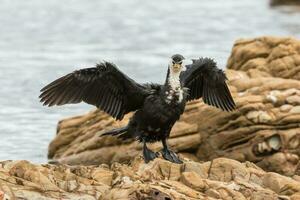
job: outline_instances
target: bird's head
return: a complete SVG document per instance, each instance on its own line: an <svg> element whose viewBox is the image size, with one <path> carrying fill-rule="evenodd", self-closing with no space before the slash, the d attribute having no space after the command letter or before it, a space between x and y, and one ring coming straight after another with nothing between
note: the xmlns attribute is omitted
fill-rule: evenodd
<svg viewBox="0 0 300 200"><path fill-rule="evenodd" d="M177 73L183 71L184 71L185 67L183 65L183 60L185 59L182 55L178 54L176 54L172 56L170 61L169 66L170 70L172 70L172 72Z"/></svg>

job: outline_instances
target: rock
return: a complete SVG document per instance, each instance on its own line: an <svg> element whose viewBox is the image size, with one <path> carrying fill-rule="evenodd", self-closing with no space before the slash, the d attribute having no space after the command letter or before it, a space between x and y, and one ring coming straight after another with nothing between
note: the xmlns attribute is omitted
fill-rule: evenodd
<svg viewBox="0 0 300 200"><path fill-rule="evenodd" d="M182 154L182 156L197 155L194 159L207 160L223 156L242 161L251 161L256 163L264 169L282 173L288 175L292 175L296 173L299 159L300 131L299 125L300 117L298 110L300 104L296 97L300 96L300 81L294 80L269 77L250 78L245 72L227 71L233 95L238 107L235 112L227 113L206 105L199 101L192 102L188 104L185 112L178 123L173 128L169 142L172 148ZM113 137L98 137L106 130L125 125L129 117L120 122L116 122L101 111L95 110L85 115L61 121L58 126L57 136L49 146L49 156L59 162L69 164L94 164L118 162L128 163L135 156L141 153L141 147L137 142L131 141L125 143ZM149 146L157 152L161 147L160 142ZM280 163L277 158L282 154ZM284 164L285 168L276 163ZM293 155L291 160L289 154Z"/></svg>
<svg viewBox="0 0 300 200"><path fill-rule="evenodd" d="M181 165L175 164L159 158L147 164L143 162L142 158L138 156L133 159L130 165L115 163L110 167L105 165L95 166L81 166L53 165L49 164L41 165L33 164L27 161L4 161L0 162L0 167L1 177L0 181L1 189L0 195L7 199L25 199L38 200L42 199L46 200L55 199L92 199L114 200L129 199L136 200L147 199L152 200L207 199L237 199L241 200L251 199L255 200L264 199L296 199L300 192L300 182L290 178L274 173L270 173L266 172L249 162L241 163L237 161L224 158L220 158L207 162L202 163L186 160Z"/></svg>
<svg viewBox="0 0 300 200"><path fill-rule="evenodd" d="M255 39L240 40L234 45L232 53L228 61L229 68L226 72L230 88L237 105L237 111L227 113L206 105L201 100L188 103L184 113L172 129L169 141L171 148L179 153L180 157L187 157L195 161L201 160L206 161L220 157L230 158L244 162L251 161L267 171L272 171L291 176L300 174L299 162L300 150L300 100L300 66L298 62L299 52L299 41L289 38L282 38L264 37ZM87 114L63 120L59 122L56 136L49 146L49 158L56 162L73 165L80 164L88 165L105 163L110 165L114 162L129 163L131 159L141 153L141 145L134 141L122 141L111 136L99 137L103 132L112 128L124 126L132 114L127 115L124 120L117 122L104 113L97 109ZM158 152L162 147L160 143L156 143L149 147ZM281 61L286 58L289 62Z"/></svg>
<svg viewBox="0 0 300 200"><path fill-rule="evenodd" d="M128 162L135 156L141 153L141 147L137 142L131 141L125 143L111 136L105 137L99 137L101 133L114 127L124 126L128 121L130 115L125 116L125 119L120 122L114 120L104 113L98 110L94 110L86 115L76 117L61 121L58 126L58 132L56 137L49 146L49 152L48 156L62 163L73 164L96 164L103 163L110 164L114 162ZM181 152L185 153L185 156L194 157L188 152L197 149L201 141L201 137L197 131L197 124L189 122L192 116L186 115L187 119L176 124L173 128L171 137L169 143L171 147ZM190 113L195 113L197 109L197 102L192 102L186 110L190 110ZM161 144L157 143L148 146L157 151L161 148Z"/></svg>
<svg viewBox="0 0 300 200"><path fill-rule="evenodd" d="M238 94L234 97L238 105L238 110L225 116L218 111L209 107L203 108L202 117L199 116L199 132L203 141L199 146L197 153L198 160L209 160L218 157L223 156L241 161L250 161L255 163L259 166L268 171L273 171L287 175L293 175L300 172L298 172L300 136L300 126L299 128L300 116L298 110L300 104L295 97L300 97L300 81L289 79L285 79L269 77L252 78L244 73L240 79L234 77L243 72L231 71L231 73L237 73L237 75L231 75L229 79L231 85L235 86Z"/></svg>
<svg viewBox="0 0 300 200"><path fill-rule="evenodd" d="M266 170L291 175L299 173L298 169L299 157L300 131L299 124L300 120L299 115L299 102L300 92L299 88L300 72L300 41L290 38L261 37L261 38L238 40L234 45L231 56L229 57L227 67L238 71L228 70L231 85L235 86L238 94L236 101L241 101L243 105L239 108L239 112L235 117L231 117L226 124L219 116L215 117L210 121L208 121L207 126L201 126L202 131L200 131L203 142L200 144L197 155L199 159L207 160L221 156L223 156L243 161L249 160ZM242 75L240 71L246 72Z"/></svg>
<svg viewBox="0 0 300 200"><path fill-rule="evenodd" d="M298 0L271 0L270 3L271 6L275 6L286 5L300 5L300 1Z"/></svg>
<svg viewBox="0 0 300 200"><path fill-rule="evenodd" d="M233 47L231 55L228 60L227 67L229 69L239 70L246 71L249 76L256 77L264 77L269 76L285 78L290 78L300 80L300 41L293 38L264 37L263 37L258 38L250 39L241 39L236 41Z"/></svg>

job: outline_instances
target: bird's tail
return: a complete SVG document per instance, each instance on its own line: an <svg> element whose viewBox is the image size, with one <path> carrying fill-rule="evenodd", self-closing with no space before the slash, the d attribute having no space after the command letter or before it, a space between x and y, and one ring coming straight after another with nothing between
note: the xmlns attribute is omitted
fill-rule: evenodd
<svg viewBox="0 0 300 200"><path fill-rule="evenodd" d="M119 128L113 129L104 133L100 135L100 137L109 135L114 136L116 136L123 139L128 139L130 138L128 132L128 124L127 126Z"/></svg>

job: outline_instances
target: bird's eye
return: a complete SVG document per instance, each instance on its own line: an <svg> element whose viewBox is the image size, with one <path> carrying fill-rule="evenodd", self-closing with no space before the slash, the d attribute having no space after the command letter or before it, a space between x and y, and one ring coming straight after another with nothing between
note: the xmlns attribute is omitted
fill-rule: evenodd
<svg viewBox="0 0 300 200"><path fill-rule="evenodd" d="M182 61L178 63L181 65L182 63Z"/></svg>
<svg viewBox="0 0 300 200"><path fill-rule="evenodd" d="M172 60L172 64L175 64L174 60L173 62Z"/></svg>

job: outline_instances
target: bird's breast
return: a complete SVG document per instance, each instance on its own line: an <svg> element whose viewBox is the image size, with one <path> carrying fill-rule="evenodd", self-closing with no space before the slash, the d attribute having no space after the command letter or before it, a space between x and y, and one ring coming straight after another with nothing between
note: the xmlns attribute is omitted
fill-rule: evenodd
<svg viewBox="0 0 300 200"><path fill-rule="evenodd" d="M162 98L162 97L157 95L147 99L144 105L143 112L146 115L150 118L156 119L160 122L164 123L169 121L173 121L173 118L176 119L182 114L185 106L185 102L183 99L180 104L175 98L170 101L170 103L166 103L166 99L169 100L166 96Z"/></svg>
<svg viewBox="0 0 300 200"><path fill-rule="evenodd" d="M174 89L172 88L171 88L165 91L164 97L165 103L169 104L174 103L172 104L176 103L179 104L183 101L184 97L184 90L180 87Z"/></svg>

